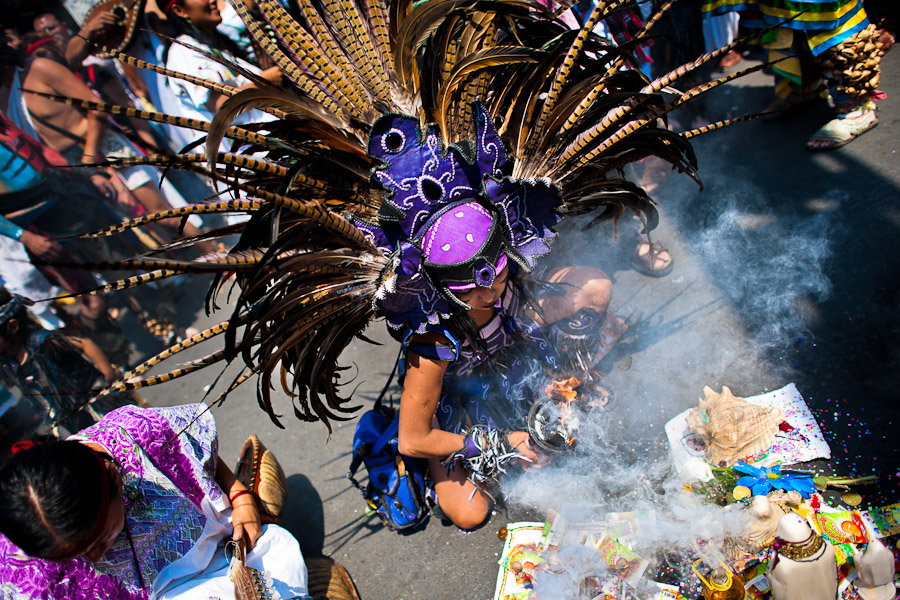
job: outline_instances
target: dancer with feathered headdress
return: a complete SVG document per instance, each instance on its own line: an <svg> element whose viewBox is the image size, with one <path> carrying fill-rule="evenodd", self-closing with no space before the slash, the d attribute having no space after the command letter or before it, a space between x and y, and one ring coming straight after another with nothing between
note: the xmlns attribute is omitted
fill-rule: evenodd
<svg viewBox="0 0 900 600"><path fill-rule="evenodd" d="M339 355L374 319L385 318L392 334L403 343L403 386L399 438L402 451L430 458L440 504L457 523L469 527L484 518L490 501L482 489L509 461L538 458L526 444L520 415L525 373L532 373L535 360L552 371L587 370L621 331L621 323L608 315L609 279L594 269L546 270L537 260L549 252L555 225L564 217L589 213L601 221L633 210L651 230L658 218L648 194L619 174L625 164L655 154L696 179L696 165L689 138L723 126L722 122L678 135L664 127L665 113L746 71L681 92L670 87L679 77L732 49L731 45L650 82L635 69L628 47L617 47L591 33L597 21L625 4L615 0L597 3L580 30L570 30L541 4L527 0L399 0L388 6L381 0L300 1L296 19L274 0L256 2L264 23L254 21L240 2L234 4L254 38L291 84L291 90L277 89L251 73L243 73L257 88L243 90L138 63L227 96L210 124L143 111L139 116L207 132L207 152L145 158L203 173L242 196L140 219L94 235L106 235L169 215L248 212L250 221L205 234L201 240L240 232L240 240L227 252L184 263L151 255L115 265L149 272L108 285L109 290L185 273L216 273L212 296L232 273L241 291L228 320L195 335L132 370L113 389L136 389L240 357L247 366L224 393L255 376L260 406L280 425L271 397L274 377L292 400L295 417L308 421L348 420L360 407L340 395ZM212 337L224 337L224 348L169 373L144 379L140 376L158 362ZM276 121L233 127L236 116L255 108L272 114ZM119 112L117 107L77 101L81 107ZM216 152L225 137L237 152ZM652 17L635 39L643 38L656 20Z"/></svg>

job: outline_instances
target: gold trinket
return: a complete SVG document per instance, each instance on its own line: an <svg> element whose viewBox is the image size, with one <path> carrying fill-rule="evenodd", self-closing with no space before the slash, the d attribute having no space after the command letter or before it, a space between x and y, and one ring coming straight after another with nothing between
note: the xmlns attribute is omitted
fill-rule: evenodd
<svg viewBox="0 0 900 600"><path fill-rule="evenodd" d="M862 501L862 496L857 492L851 490L843 493L842 496L842 500L846 505L851 506L858 506Z"/></svg>
<svg viewBox="0 0 900 600"><path fill-rule="evenodd" d="M778 553L787 558L793 560L805 560L815 555L820 551L824 544L823 538L819 535L813 532L808 539L802 542L789 542L777 537L774 545Z"/></svg>
<svg viewBox="0 0 900 600"><path fill-rule="evenodd" d="M745 486L736 486L732 492L733 497L737 500L741 500L750 497L752 494L751 489Z"/></svg>

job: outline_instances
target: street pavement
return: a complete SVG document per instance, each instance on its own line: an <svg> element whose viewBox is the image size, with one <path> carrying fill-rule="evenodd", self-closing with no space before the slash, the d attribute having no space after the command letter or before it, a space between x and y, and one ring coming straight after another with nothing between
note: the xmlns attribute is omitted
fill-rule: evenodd
<svg viewBox="0 0 900 600"><path fill-rule="evenodd" d="M624 219L615 240L606 226L583 231L579 223L568 225L556 251L558 260L596 265L607 271L614 280L613 312L629 321L629 331L602 365L616 401L608 412L610 441L620 450L623 464L658 464L666 460L665 421L696 403L704 387L730 386L737 396L751 396L795 382L823 429L835 456L826 466L839 473L879 474L880 485L863 491L865 505L899 500L897 421L900 315L898 240L900 225L900 140L897 125L900 110L900 56L896 50L885 57L881 83L889 98L879 104L880 125L843 149L812 155L803 147L808 136L830 117L824 102L777 120L747 122L697 139L695 144L704 191L684 175L670 174L652 194L661 206L662 224L654 236L671 250L677 264L669 276L653 280L629 269L633 225ZM219 428L220 455L232 465L246 436L254 431L279 458L288 476L291 494L283 521L308 555L327 554L347 566L365 599L486 600L492 596L501 546L497 530L511 520L542 520L546 510L578 494L564 484L552 496L520 494L514 507L498 508L486 526L468 534L432 519L423 530L404 535L390 532L366 514L364 501L345 479L355 422L336 423L330 435L324 426L294 420L288 399L281 398L282 430L257 407L254 384L249 382L213 411ZM341 357L354 379L345 389L365 409L370 407L390 371L398 348L378 322L366 334L384 345L354 344ZM759 73L712 92L701 110L708 119L763 110L771 92L771 77ZM213 375L201 373L145 391L144 396L154 406L200 401ZM198 308L197 328L215 322L198 310L204 290L189 288L181 317Z"/></svg>

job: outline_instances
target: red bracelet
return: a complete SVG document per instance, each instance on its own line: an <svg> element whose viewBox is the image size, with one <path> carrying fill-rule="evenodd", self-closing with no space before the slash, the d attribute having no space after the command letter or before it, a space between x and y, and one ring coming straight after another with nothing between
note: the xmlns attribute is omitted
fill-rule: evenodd
<svg viewBox="0 0 900 600"><path fill-rule="evenodd" d="M233 505L235 500L241 496L247 494L255 495L254 492L248 489L243 489L245 490L241 490L234 494L235 495L230 498L230 501Z"/></svg>

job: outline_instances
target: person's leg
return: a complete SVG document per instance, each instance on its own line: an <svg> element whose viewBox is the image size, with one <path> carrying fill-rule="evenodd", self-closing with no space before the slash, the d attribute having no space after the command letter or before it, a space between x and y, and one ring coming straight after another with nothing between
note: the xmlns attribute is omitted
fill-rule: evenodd
<svg viewBox="0 0 900 600"><path fill-rule="evenodd" d="M485 522L489 515L492 501L472 483L467 478L465 470L458 464L448 471L447 467L441 466L441 459L429 459L429 468L439 506L444 514L458 527L462 529L473 529Z"/></svg>
<svg viewBox="0 0 900 600"><path fill-rule="evenodd" d="M884 53L883 42L879 42L879 33L874 25L870 26L818 56L817 61L825 76L831 101L837 112L837 117L826 124L815 133L807 144L807 149L813 151L830 150L844 145L878 124L874 101L878 95L877 87L880 77L880 61Z"/></svg>
<svg viewBox="0 0 900 600"><path fill-rule="evenodd" d="M765 119L777 118L802 106L816 101L819 97L818 93L821 88L821 71L815 64L807 45L805 33L782 27L775 30L775 38L764 44L768 61L774 74L774 97L763 110Z"/></svg>

